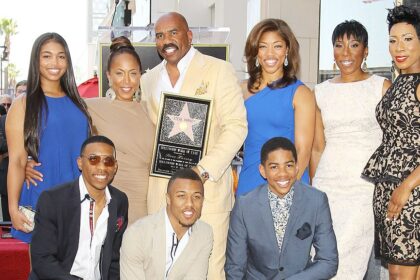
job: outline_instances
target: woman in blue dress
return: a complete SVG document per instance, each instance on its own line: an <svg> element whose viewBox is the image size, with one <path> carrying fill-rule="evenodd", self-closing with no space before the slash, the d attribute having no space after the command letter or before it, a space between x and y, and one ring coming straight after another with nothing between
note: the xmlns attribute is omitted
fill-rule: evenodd
<svg viewBox="0 0 420 280"><path fill-rule="evenodd" d="M244 164L241 171L237 191L237 195L245 193L266 182L259 172L260 156L260 151L263 144L272 137L281 136L290 139L296 146L298 154L298 166L299 170L298 177L308 184L309 180L307 171L314 134L315 120L315 99L312 91L296 78L299 67L299 45L293 33L287 23L279 19L266 19L254 26L247 39L245 49L245 54L249 76L246 86L244 84L244 95L248 124L248 134L244 146Z"/></svg>
<svg viewBox="0 0 420 280"><path fill-rule="evenodd" d="M24 214L20 206L35 209L38 198L41 192L57 185L74 179L80 175L76 162L82 142L86 139L90 132L90 118L85 104L78 94L69 51L66 41L57 33L45 33L36 39L32 49L27 84L27 94L16 99L10 109L6 124L6 133L9 149L8 191L9 195L9 210L13 226L12 235L20 240L30 243L33 224ZM43 174L42 180L37 184L24 184L26 162L31 158L40 163L36 168Z"/></svg>

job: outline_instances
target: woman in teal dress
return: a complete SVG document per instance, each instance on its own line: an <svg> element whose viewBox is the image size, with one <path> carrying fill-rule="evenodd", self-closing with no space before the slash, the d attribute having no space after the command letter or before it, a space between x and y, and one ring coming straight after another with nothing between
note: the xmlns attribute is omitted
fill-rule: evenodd
<svg viewBox="0 0 420 280"><path fill-rule="evenodd" d="M298 154L298 177L308 184L309 178L307 168L309 162L312 143L314 135L315 119L315 99L313 93L300 81L296 77L299 67L299 45L293 33L287 23L279 19L265 19L256 25L249 34L245 48L245 54L249 76L246 86L244 84L244 95L248 124L248 134L244 146L244 163L239 178L237 196L245 193L266 182L259 172L261 146L270 138L279 136L289 138L296 146Z"/></svg>
<svg viewBox="0 0 420 280"><path fill-rule="evenodd" d="M68 47L64 39L58 33L45 33L36 39L32 49L28 76L27 93L16 99L10 109L6 124L6 133L9 149L9 165L8 178L9 210L13 226L12 235L21 240L30 243L33 223L19 210L19 205L35 209L40 192L76 178L80 175L76 160L79 154L81 145L90 133L90 118L85 104L78 94ZM25 167L29 157L41 163L35 168L43 174L42 180L35 185L31 183L27 185L24 183L25 175Z"/></svg>

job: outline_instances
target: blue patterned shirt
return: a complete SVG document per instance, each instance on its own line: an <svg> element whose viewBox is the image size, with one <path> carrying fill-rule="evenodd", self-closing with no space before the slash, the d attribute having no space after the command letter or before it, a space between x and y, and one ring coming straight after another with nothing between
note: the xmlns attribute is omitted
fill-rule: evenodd
<svg viewBox="0 0 420 280"><path fill-rule="evenodd" d="M281 251L281 249L285 232L287 225L291 207L293 199L294 190L293 185L289 192L282 198L278 196L274 193L268 187L268 197L272 214L273 220L279 251Z"/></svg>

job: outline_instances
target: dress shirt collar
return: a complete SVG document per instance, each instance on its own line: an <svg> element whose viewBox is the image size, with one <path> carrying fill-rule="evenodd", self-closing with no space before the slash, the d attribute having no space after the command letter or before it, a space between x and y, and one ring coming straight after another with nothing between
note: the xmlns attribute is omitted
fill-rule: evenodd
<svg viewBox="0 0 420 280"><path fill-rule="evenodd" d="M294 189L294 185L290 190L284 197L280 197L273 192L268 186L268 197L272 215L274 228L278 247L281 252L284 237L287 226L291 208L293 201Z"/></svg>
<svg viewBox="0 0 420 280"><path fill-rule="evenodd" d="M178 62L177 67L180 73L180 76L185 72L193 58L196 52L196 50L192 45L189 50L182 59ZM167 61L163 60L163 68L165 72L166 70Z"/></svg>
<svg viewBox="0 0 420 280"><path fill-rule="evenodd" d="M165 257L166 255L165 275L164 279L168 279L167 278L174 264L183 251L187 245L189 241L192 230L191 226L179 241L178 238L173 228L168 216L166 209L165 210L165 229L166 233L165 235L166 247L165 245L166 250Z"/></svg>
<svg viewBox="0 0 420 280"><path fill-rule="evenodd" d="M83 200L83 202L87 200L85 195L89 195L90 198L90 196L87 190L83 177L83 175L80 175L79 180L80 199L81 203ZM107 185L105 189L106 206L110 203L111 199L111 196Z"/></svg>

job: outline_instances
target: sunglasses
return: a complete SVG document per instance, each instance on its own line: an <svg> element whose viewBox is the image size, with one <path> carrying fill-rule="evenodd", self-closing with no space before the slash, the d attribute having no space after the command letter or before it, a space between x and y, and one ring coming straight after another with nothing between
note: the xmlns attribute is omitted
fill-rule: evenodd
<svg viewBox="0 0 420 280"><path fill-rule="evenodd" d="M114 167L116 163L116 159L112 156L108 156L106 155L104 156L92 154L91 155L85 156L86 155L81 155L81 157L85 157L88 161L90 165L95 166L99 164L102 160L102 162L106 167Z"/></svg>
<svg viewBox="0 0 420 280"><path fill-rule="evenodd" d="M1 103L0 105L4 107L10 107L11 105L11 103Z"/></svg>

